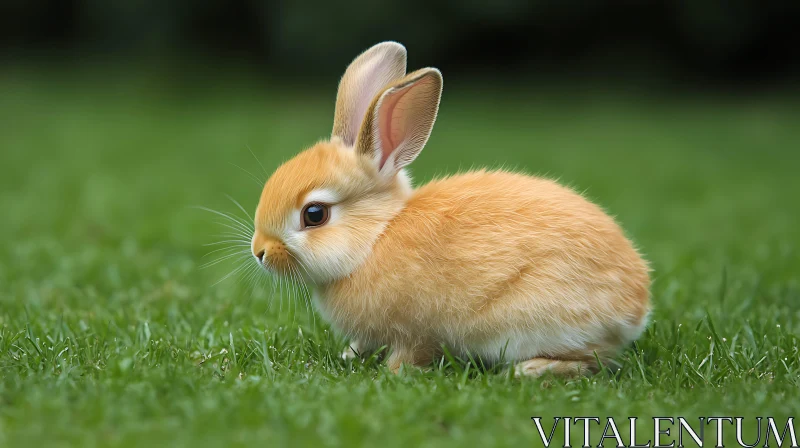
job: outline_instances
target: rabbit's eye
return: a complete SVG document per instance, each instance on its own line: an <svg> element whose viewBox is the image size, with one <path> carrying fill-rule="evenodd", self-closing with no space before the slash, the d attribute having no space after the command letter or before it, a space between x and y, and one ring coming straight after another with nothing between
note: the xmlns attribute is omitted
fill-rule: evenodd
<svg viewBox="0 0 800 448"><path fill-rule="evenodd" d="M303 221L303 228L320 226L326 223L329 218L329 209L328 205L319 203L308 203L303 209L302 213L301 213Z"/></svg>

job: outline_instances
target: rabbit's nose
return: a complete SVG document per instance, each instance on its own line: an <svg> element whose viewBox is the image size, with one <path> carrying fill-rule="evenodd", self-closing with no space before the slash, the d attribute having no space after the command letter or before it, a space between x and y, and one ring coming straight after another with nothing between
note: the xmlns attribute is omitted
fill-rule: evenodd
<svg viewBox="0 0 800 448"><path fill-rule="evenodd" d="M263 267L273 269L283 269L288 262L288 254L286 246L278 239L269 235L255 233L252 244L252 253L257 260Z"/></svg>

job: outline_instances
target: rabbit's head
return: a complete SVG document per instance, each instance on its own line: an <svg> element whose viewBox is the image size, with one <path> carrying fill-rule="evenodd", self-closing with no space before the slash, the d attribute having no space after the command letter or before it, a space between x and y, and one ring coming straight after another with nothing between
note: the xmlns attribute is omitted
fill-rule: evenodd
<svg viewBox="0 0 800 448"><path fill-rule="evenodd" d="M442 89L442 78L439 70L427 68L405 75L406 53L402 45L386 41L371 48L356 58L347 69L339 84L332 137L309 148L279 167L265 184L256 213L252 250L258 262L267 269L280 275L298 275L313 283L326 283L348 275L369 257L373 245L394 216L403 208L412 191L409 178L403 169L417 157L427 141L436 118Z"/></svg>

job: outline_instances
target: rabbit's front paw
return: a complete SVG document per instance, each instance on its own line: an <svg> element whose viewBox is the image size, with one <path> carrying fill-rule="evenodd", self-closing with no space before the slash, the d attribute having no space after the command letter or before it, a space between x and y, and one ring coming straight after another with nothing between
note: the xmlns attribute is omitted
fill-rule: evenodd
<svg viewBox="0 0 800 448"><path fill-rule="evenodd" d="M361 345L357 340L352 340L349 344L344 350L341 355L343 360L347 360L354 359L358 357L362 350Z"/></svg>
<svg viewBox="0 0 800 448"><path fill-rule="evenodd" d="M568 377L592 375L596 370L592 364L586 362L574 360L562 360L543 358L534 358L514 365L515 376L519 377L523 376L538 377L549 373L557 376Z"/></svg>

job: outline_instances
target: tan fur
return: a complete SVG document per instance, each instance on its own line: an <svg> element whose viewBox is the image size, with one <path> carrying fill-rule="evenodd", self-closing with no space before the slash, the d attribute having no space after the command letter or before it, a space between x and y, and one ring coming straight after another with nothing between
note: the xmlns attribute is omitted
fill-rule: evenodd
<svg viewBox="0 0 800 448"><path fill-rule="evenodd" d="M319 143L281 166L266 183L257 211L253 251L267 250L265 266L281 275L293 269L315 287L315 301L321 314L337 329L358 341L359 351L388 345L392 351L388 366L395 371L403 364L426 365L441 353L442 345L458 355L475 354L490 362L499 360L504 349L506 361L520 362L516 373L539 375L547 371L561 375L592 371L595 353L606 360L642 333L649 308L649 269L613 219L578 193L549 180L503 171L476 171L436 180L413 191L403 168L422 149L437 111L442 77L432 68L422 76L411 74L379 91L365 113L364 125L353 148L335 134L331 141ZM305 199L314 194L333 194L330 222L322 227L301 230L296 227ZM411 106L396 112L392 102L377 99L410 88ZM369 117L413 124L386 129ZM364 137L373 142L362 147Z"/></svg>
<svg viewBox="0 0 800 448"><path fill-rule="evenodd" d="M571 361L555 360L544 358L535 358L520 363L515 366L515 376L540 376L549 373L556 375L572 377L574 376L587 375L593 373L597 370L597 365L581 361Z"/></svg>
<svg viewBox="0 0 800 448"><path fill-rule="evenodd" d="M337 98L332 135L339 138L348 145L353 145L361 125L360 119L376 95L383 90L384 86L404 76L406 71L406 51L403 46L395 42L385 42L372 47L354 59L340 81Z"/></svg>

